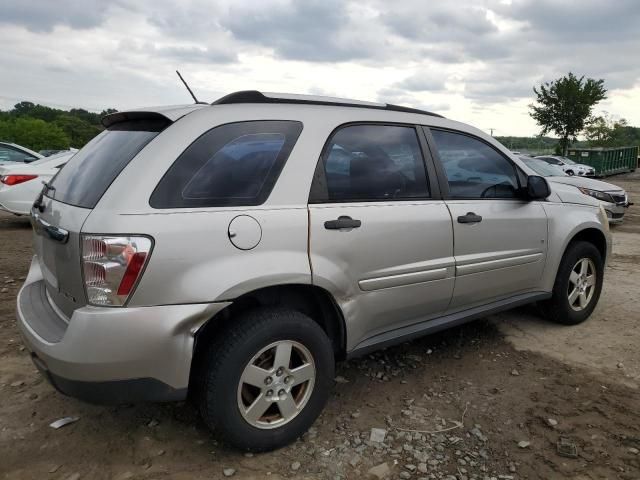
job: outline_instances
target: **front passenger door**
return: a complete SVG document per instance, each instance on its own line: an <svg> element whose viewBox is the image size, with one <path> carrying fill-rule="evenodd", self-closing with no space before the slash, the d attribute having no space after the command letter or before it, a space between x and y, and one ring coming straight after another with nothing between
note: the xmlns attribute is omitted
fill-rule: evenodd
<svg viewBox="0 0 640 480"><path fill-rule="evenodd" d="M537 290L541 280L546 258L547 246L547 218L540 202L523 199L520 194L520 184L517 168L509 159L485 141L465 133L448 130L426 130L444 181L441 187L453 220L454 240L454 254L456 262L456 280L450 311L460 310L488 303L504 297Z"/></svg>

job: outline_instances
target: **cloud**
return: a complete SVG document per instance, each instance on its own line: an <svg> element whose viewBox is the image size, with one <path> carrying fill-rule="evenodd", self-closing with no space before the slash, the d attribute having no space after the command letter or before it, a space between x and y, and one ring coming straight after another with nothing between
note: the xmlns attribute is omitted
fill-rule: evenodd
<svg viewBox="0 0 640 480"><path fill-rule="evenodd" d="M347 3L340 0L306 0L291 2L263 2L233 5L220 21L222 27L229 30L236 39L270 48L277 56L288 59L306 61L344 61L375 56L371 44L364 38L354 34L357 26L353 25L347 9Z"/></svg>
<svg viewBox="0 0 640 480"><path fill-rule="evenodd" d="M412 92L433 92L442 91L445 87L445 77L440 73L432 71L420 71L395 84L395 88L406 90Z"/></svg>
<svg viewBox="0 0 640 480"><path fill-rule="evenodd" d="M441 113L444 111L449 110L450 106L449 104L440 102L426 102L410 93L408 93L404 90L399 88L390 87L381 89L378 93L377 102L408 106L437 113Z"/></svg>
<svg viewBox="0 0 640 480"><path fill-rule="evenodd" d="M106 18L109 2L98 0L25 0L10 1L0 2L0 23L21 25L33 31L51 31L56 25L66 25L78 29L89 29L102 24Z"/></svg>
<svg viewBox="0 0 640 480"><path fill-rule="evenodd" d="M598 1L594 0L460 0L456 2L409 0L260 0L138 0L134 3L126 0L20 0L0 2L0 59L5 73L0 77L0 103L4 108L22 98L97 109L189 101L173 72L179 67L201 98L209 100L238 89L311 93L375 100L449 112L465 120L497 111L490 124L506 133L511 128L535 130L525 105L533 100L532 86L570 72L604 80L614 106L637 102L624 96L640 84L640 63L635 61L640 47L640 5L637 0ZM633 123L640 124L640 109L628 107L625 114Z"/></svg>
<svg viewBox="0 0 640 480"><path fill-rule="evenodd" d="M148 42L143 43L127 41L122 41L121 47L142 56L149 56L158 58L162 58L182 64L186 63L201 64L224 64L233 62L237 60L237 55L232 51L223 48L209 47L202 45L192 45L156 44Z"/></svg>

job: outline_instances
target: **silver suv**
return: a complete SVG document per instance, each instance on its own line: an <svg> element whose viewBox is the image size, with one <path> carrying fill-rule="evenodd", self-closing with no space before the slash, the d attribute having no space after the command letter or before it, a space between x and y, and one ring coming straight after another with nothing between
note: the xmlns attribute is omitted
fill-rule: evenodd
<svg viewBox="0 0 640 480"><path fill-rule="evenodd" d="M18 322L36 367L63 393L93 402L167 401L194 398L205 422L229 443L245 450L262 451L285 445L304 433L319 415L332 389L335 360L349 358L519 305L537 302L547 318L567 325L583 322L595 308L602 288L604 262L610 250L609 222L595 199L593 205L575 204L575 186L548 183L493 139L475 128L423 111L391 105L248 91L229 95L212 104L121 112L104 117L106 130L75 155L43 191L31 210L36 254L17 302Z"/></svg>

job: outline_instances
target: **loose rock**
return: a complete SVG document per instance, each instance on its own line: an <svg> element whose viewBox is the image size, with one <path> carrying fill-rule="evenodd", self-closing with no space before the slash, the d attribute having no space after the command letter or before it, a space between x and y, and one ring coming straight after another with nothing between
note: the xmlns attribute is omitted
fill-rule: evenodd
<svg viewBox="0 0 640 480"><path fill-rule="evenodd" d="M392 473L387 463L385 462L369 469L368 472L369 475L378 479L385 479Z"/></svg>
<svg viewBox="0 0 640 480"><path fill-rule="evenodd" d="M223 475L226 477L230 477L236 474L236 470L232 468L226 468L224 469L223 470Z"/></svg>
<svg viewBox="0 0 640 480"><path fill-rule="evenodd" d="M530 446L530 442L524 440L517 443L518 447L524 449L524 448L528 448Z"/></svg>
<svg viewBox="0 0 640 480"><path fill-rule="evenodd" d="M384 429L378 428L372 428L371 430L370 437L370 441L373 442L380 443L384 442L385 437L387 433L388 432Z"/></svg>

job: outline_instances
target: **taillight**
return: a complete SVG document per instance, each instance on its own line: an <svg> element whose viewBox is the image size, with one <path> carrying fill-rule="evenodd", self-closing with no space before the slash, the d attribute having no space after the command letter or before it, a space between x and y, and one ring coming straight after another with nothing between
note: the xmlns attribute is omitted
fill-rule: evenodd
<svg viewBox="0 0 640 480"><path fill-rule="evenodd" d="M15 185L26 182L33 179L37 178L37 175L6 175L0 177L0 182L6 185L10 186Z"/></svg>
<svg viewBox="0 0 640 480"><path fill-rule="evenodd" d="M82 235L82 259L85 290L89 304L103 306L121 306L125 304L139 280L151 253L152 243L151 238L138 236L114 236Z"/></svg>

